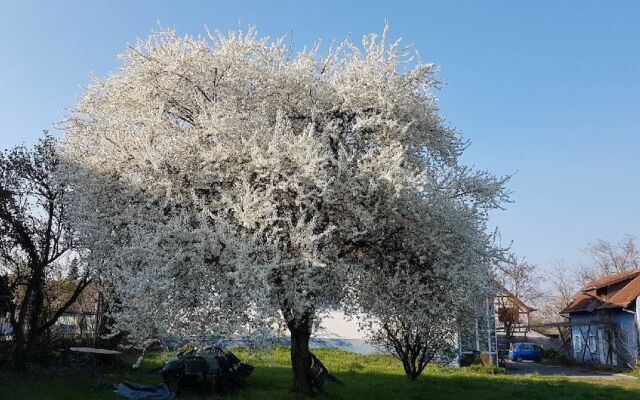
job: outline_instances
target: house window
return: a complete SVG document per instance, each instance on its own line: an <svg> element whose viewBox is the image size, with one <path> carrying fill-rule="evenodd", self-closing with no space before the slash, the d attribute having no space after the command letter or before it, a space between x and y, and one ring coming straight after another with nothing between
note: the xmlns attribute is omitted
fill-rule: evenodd
<svg viewBox="0 0 640 400"><path fill-rule="evenodd" d="M576 355L581 352L582 352L583 348L582 349L583 345L582 336L579 334L573 336L573 346L574 352Z"/></svg>
<svg viewBox="0 0 640 400"><path fill-rule="evenodd" d="M592 333L588 335L588 346L591 353L596 353L597 351L597 344L596 335Z"/></svg>

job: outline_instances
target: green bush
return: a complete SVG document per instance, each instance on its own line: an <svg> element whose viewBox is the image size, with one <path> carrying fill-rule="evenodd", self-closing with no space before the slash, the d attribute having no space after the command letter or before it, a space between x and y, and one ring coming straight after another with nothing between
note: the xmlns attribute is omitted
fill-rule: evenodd
<svg viewBox="0 0 640 400"><path fill-rule="evenodd" d="M493 361L490 354L486 352L484 352L480 354L480 360L481 364L485 367L492 367L493 365Z"/></svg>
<svg viewBox="0 0 640 400"><path fill-rule="evenodd" d="M480 364L480 355L477 353L465 353L460 356L459 363L462 367L478 364Z"/></svg>
<svg viewBox="0 0 640 400"><path fill-rule="evenodd" d="M563 353L559 353L557 357L557 360L561 365L566 366L574 366L577 364L573 357Z"/></svg>
<svg viewBox="0 0 640 400"><path fill-rule="evenodd" d="M549 348L551 349L544 349L543 352L542 357L545 359L555 359L558 357L558 353L555 349Z"/></svg>

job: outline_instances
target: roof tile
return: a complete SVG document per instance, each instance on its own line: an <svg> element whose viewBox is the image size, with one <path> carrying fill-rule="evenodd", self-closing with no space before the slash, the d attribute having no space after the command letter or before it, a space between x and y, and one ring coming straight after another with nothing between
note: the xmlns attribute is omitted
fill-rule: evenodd
<svg viewBox="0 0 640 400"><path fill-rule="evenodd" d="M640 295L640 268L628 271L606 276L590 281L581 291L576 294L572 302L564 309L560 312L561 314L577 312L591 312L598 309L626 307ZM597 296L597 290L628 281L623 287L612 293L608 299Z"/></svg>

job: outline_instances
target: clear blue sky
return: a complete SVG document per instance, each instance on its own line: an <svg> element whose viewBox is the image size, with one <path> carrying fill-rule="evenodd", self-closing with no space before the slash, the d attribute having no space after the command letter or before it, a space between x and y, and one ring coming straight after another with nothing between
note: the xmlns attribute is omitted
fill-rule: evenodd
<svg viewBox="0 0 640 400"><path fill-rule="evenodd" d="M8 147L23 142L32 143L43 129L62 119L64 109L74 102L91 71L101 77L116 66L115 54L158 25L174 26L182 33L202 33L204 26L224 29L251 24L268 35L292 34L296 47L311 43L317 38L330 39L382 30L384 17L390 20L392 36L415 43L424 60L441 65L440 78L448 82L439 93L443 114L472 142L464 161L503 175L518 171L509 185L514 201L505 212L496 213L491 222L501 230L504 244L513 240L514 251L545 267L559 259L571 264L584 262L583 247L597 238L618 241L625 232L640 236L640 109L640 2L636 1L387 1L343 1L174 1L52 1L0 0L0 147Z"/></svg>

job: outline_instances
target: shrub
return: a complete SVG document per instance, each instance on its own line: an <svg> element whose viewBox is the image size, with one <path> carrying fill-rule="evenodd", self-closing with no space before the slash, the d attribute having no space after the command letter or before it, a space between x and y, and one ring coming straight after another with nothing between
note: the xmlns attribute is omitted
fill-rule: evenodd
<svg viewBox="0 0 640 400"><path fill-rule="evenodd" d="M486 352L484 352L480 354L480 360L481 364L485 367L489 367L493 366L493 361L490 354Z"/></svg>
<svg viewBox="0 0 640 400"><path fill-rule="evenodd" d="M543 352L542 357L545 359L556 359L558 356L558 352L554 349L550 348L552 349L544 349Z"/></svg>
<svg viewBox="0 0 640 400"><path fill-rule="evenodd" d="M464 368L466 369L464 370L474 373L491 375L495 375L506 374L506 369L501 367L497 367L491 366L487 367L479 364L474 364Z"/></svg>
<svg viewBox="0 0 640 400"><path fill-rule="evenodd" d="M557 358L557 360L561 365L566 366L572 366L576 365L576 362L573 357L563 353L560 353Z"/></svg>
<svg viewBox="0 0 640 400"><path fill-rule="evenodd" d="M476 364L480 364L479 354L477 353L465 353L460 356L459 361L460 366L464 367Z"/></svg>

